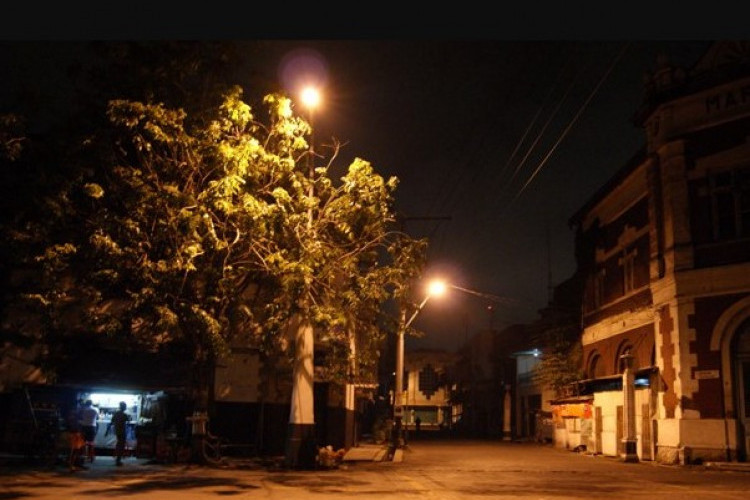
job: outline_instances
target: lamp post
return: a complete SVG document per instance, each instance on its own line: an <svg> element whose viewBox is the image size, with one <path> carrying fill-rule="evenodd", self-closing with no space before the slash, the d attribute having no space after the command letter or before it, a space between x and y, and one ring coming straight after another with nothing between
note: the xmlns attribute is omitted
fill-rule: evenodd
<svg viewBox="0 0 750 500"><path fill-rule="evenodd" d="M291 468L314 468L316 455L315 440L314 401L314 346L313 327L309 320L303 320L297 327L295 335L295 358L293 368L293 383L289 422L285 454L285 464ZM315 89L309 88L302 93L302 100L308 110L311 122L313 110L320 100L320 95ZM312 151L312 134L311 132L310 152L307 158L310 180L308 195L312 198L314 194ZM313 211L311 206L308 212L308 230L312 231ZM305 293L303 301L308 300Z"/></svg>
<svg viewBox="0 0 750 500"><path fill-rule="evenodd" d="M406 311L402 308L400 325L397 335L396 378L396 383L393 408L394 418L394 427L392 449L402 448L404 444L402 428L403 410L402 400L403 396L404 345L404 339L405 333L411 324L424 307L430 298L434 296L440 296L445 292L446 286L443 281L435 280L429 283L427 294L408 320L405 320L406 316Z"/></svg>
<svg viewBox="0 0 750 500"><path fill-rule="evenodd" d="M320 103L321 99L321 95L317 88L310 86L306 86L302 91L300 95L302 102L308 110L308 121L311 128L310 141L307 160L308 172L310 180L309 190L308 194L312 198L314 194L314 168L313 164L314 148L314 136L313 121L314 111ZM309 224L311 227L312 221L312 207L309 211Z"/></svg>

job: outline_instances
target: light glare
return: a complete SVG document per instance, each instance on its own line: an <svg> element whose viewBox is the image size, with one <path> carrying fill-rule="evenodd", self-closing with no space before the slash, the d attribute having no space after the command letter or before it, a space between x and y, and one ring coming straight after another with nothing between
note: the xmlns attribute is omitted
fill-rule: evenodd
<svg viewBox="0 0 750 500"><path fill-rule="evenodd" d="M443 281L439 280L434 280L429 283L428 290L428 294L431 296L440 296L444 294L446 290L446 285Z"/></svg>
<svg viewBox="0 0 750 500"><path fill-rule="evenodd" d="M319 104L321 99L320 92L315 88L311 87L307 87L302 90L301 97L303 103L307 108L312 109L316 108Z"/></svg>

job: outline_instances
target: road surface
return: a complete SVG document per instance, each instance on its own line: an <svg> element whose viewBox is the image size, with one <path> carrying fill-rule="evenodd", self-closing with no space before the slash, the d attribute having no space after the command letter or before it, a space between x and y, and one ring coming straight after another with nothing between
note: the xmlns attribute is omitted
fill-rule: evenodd
<svg viewBox="0 0 750 500"><path fill-rule="evenodd" d="M750 499L750 472L707 469L702 466L668 466L645 462L630 464L614 458L582 454L538 444L472 440L412 441L404 452L402 462L348 462L335 469L310 471L284 470L254 461L230 461L230 467L215 468L192 465L155 465L141 459L128 458L123 467L115 467L112 457L98 457L89 469L72 473L62 466L52 469L38 469L5 464L0 471L0 499L132 499L185 500L226 498L296 500L344 498L381 499L400 499L421 498L439 500L464 499L585 499L596 498L619 499Z"/></svg>

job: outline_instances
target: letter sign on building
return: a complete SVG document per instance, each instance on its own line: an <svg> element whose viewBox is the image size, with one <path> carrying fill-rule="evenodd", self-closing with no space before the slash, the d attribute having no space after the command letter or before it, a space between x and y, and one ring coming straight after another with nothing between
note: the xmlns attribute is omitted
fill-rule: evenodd
<svg viewBox="0 0 750 500"><path fill-rule="evenodd" d="M719 379L719 370L697 370L695 373L695 379L699 380L704 379Z"/></svg>

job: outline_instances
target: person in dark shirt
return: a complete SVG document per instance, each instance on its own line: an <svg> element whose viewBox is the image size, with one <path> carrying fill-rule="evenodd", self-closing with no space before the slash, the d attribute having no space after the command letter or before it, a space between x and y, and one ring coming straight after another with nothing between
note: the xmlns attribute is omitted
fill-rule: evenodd
<svg viewBox="0 0 750 500"><path fill-rule="evenodd" d="M126 441L126 435L127 423L130 419L130 417L125 411L127 407L126 402L119 402L119 410L113 414L110 425L113 429L116 437L115 455L116 459L116 465L121 467Z"/></svg>

